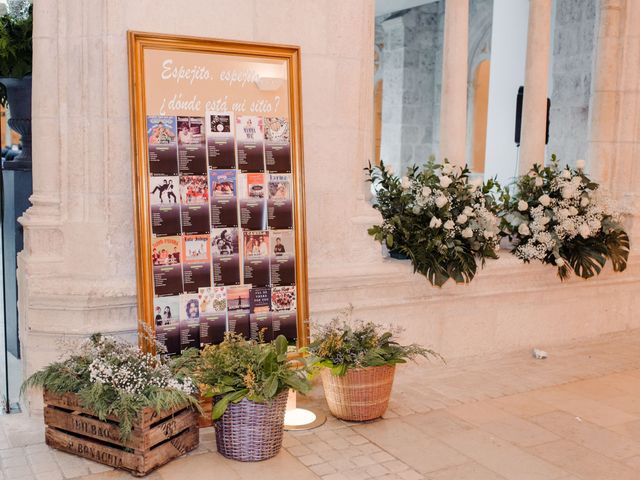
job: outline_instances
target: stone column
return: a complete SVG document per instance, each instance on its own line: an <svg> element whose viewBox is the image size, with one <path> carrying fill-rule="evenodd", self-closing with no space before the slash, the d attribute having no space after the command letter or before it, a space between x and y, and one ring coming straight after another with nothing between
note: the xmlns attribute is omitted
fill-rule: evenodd
<svg viewBox="0 0 640 480"><path fill-rule="evenodd" d="M448 158L453 164L465 165L467 119L467 89L468 67L468 28L469 0L447 0L445 6L445 19L443 53L442 83L440 119L440 159Z"/></svg>
<svg viewBox="0 0 640 480"><path fill-rule="evenodd" d="M637 164L640 148L640 48L640 2L633 0L601 0L600 5L596 55L590 109L591 116L588 161L588 167L592 176L614 197L616 207L628 213L624 221L633 245L640 236L640 169Z"/></svg>
<svg viewBox="0 0 640 480"><path fill-rule="evenodd" d="M548 77L550 56L552 0L530 0L525 75L524 98L523 103L521 145L519 168L520 173L526 173L534 163L544 163L546 122L546 107L548 87Z"/></svg>

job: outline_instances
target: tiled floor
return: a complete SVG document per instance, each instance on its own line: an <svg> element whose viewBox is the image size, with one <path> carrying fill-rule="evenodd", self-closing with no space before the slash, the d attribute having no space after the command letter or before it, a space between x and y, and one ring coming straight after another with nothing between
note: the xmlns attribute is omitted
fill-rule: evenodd
<svg viewBox="0 0 640 480"><path fill-rule="evenodd" d="M155 479L202 478L280 480L284 478L338 480L378 478L382 480L576 480L640 480L640 330L551 349L547 360L534 360L528 350L491 358L455 360L447 365L413 364L400 366L389 411L383 420L364 424L354 424L330 418L324 426L310 432L286 433L283 450L275 459L256 464L233 462L216 454L212 429L201 430L201 444L198 450L160 469L147 478ZM84 478L99 479L132 478L127 474L114 471L92 462L51 450L43 444L42 418L22 415L0 417L0 480ZM310 397L300 401L325 410L321 388L316 388Z"/></svg>

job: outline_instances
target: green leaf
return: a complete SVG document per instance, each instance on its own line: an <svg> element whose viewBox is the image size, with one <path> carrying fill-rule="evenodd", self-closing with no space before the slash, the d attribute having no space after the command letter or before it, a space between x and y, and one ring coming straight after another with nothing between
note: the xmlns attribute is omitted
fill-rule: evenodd
<svg viewBox="0 0 640 480"><path fill-rule="evenodd" d="M287 377L286 381L286 385L295 390L303 394L308 393L311 389L311 385L309 381L302 375L295 372L291 372L293 373Z"/></svg>
<svg viewBox="0 0 640 480"><path fill-rule="evenodd" d="M213 405L212 412L212 419L215 420L219 419L225 412L230 402L236 403L241 400L247 395L248 391L246 388L242 390L236 391L223 396L222 398Z"/></svg>
<svg viewBox="0 0 640 480"><path fill-rule="evenodd" d="M277 377L274 373L265 380L263 390L264 395L266 398L270 398L274 397L277 391L279 382Z"/></svg>
<svg viewBox="0 0 640 480"><path fill-rule="evenodd" d="M340 364L331 368L331 371L334 376L344 376L347 372L347 365L345 364Z"/></svg>
<svg viewBox="0 0 640 480"><path fill-rule="evenodd" d="M287 338L283 335L279 335L274 342L275 344L276 353L279 355L288 353L287 352L288 346Z"/></svg>
<svg viewBox="0 0 640 480"><path fill-rule="evenodd" d="M625 231L621 230L617 230L607 234L605 242L608 251L607 256L612 262L614 271L621 272L625 270L627 266L627 263L630 250L630 243L629 238Z"/></svg>
<svg viewBox="0 0 640 480"><path fill-rule="evenodd" d="M562 253L567 253L562 257L566 257L567 261L573 270L575 274L583 278L587 279L599 274L606 262L606 258L607 250L605 245L599 240L595 238L581 239L576 236L570 244L563 246Z"/></svg>

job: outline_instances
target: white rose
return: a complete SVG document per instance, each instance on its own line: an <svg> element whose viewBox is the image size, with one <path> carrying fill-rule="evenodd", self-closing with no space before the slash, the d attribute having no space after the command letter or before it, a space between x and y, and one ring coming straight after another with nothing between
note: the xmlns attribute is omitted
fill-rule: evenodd
<svg viewBox="0 0 640 480"><path fill-rule="evenodd" d="M543 216L538 219L538 224L539 222L542 226L546 226L550 221L550 218L545 216Z"/></svg>
<svg viewBox="0 0 640 480"><path fill-rule="evenodd" d="M429 227L434 228L438 228L442 225L442 221L438 218L436 217L432 217L430 221Z"/></svg>
<svg viewBox="0 0 640 480"><path fill-rule="evenodd" d="M442 169L441 169L443 174L447 174L451 173L452 169L452 168L451 164L447 163L445 163L442 165Z"/></svg>
<svg viewBox="0 0 640 480"><path fill-rule="evenodd" d="M576 167L578 170L582 170L584 169L586 165L586 161L583 159L578 159L576 162Z"/></svg>
<svg viewBox="0 0 640 480"><path fill-rule="evenodd" d="M543 178L539 177L536 177L535 182L535 186L538 187L542 187L544 183L544 182Z"/></svg>
<svg viewBox="0 0 640 480"><path fill-rule="evenodd" d="M555 264L559 267L561 267L565 265L565 262L563 258L559 257L558 256L555 260Z"/></svg>
<svg viewBox="0 0 640 480"><path fill-rule="evenodd" d="M411 187L411 183L410 179L406 176L403 176L401 180L401 187L406 190L410 188Z"/></svg>
<svg viewBox="0 0 640 480"><path fill-rule="evenodd" d="M432 191L430 187L424 186L421 192L424 197L431 195Z"/></svg>
<svg viewBox="0 0 640 480"><path fill-rule="evenodd" d="M452 172L453 176L457 178L458 177L462 174L462 168L459 166L455 166L453 167L452 168Z"/></svg>
<svg viewBox="0 0 640 480"><path fill-rule="evenodd" d="M521 235L525 236L530 234L530 230L527 224L525 223L523 223L519 225L518 229L518 233Z"/></svg>
<svg viewBox="0 0 640 480"><path fill-rule="evenodd" d="M566 219L569 215L569 210L564 208L558 210L558 217L562 219Z"/></svg>
<svg viewBox="0 0 640 480"><path fill-rule="evenodd" d="M550 204L551 198L546 194L543 195L538 198L540 204L546 207L547 206Z"/></svg>
<svg viewBox="0 0 640 480"><path fill-rule="evenodd" d="M520 200L518 201L517 207L519 211L526 211L528 208L528 204L526 201Z"/></svg>
<svg viewBox="0 0 640 480"><path fill-rule="evenodd" d="M440 185L441 187L446 188L452 183L452 179L449 177L445 175L444 175L440 177Z"/></svg>
<svg viewBox="0 0 640 480"><path fill-rule="evenodd" d="M602 226L601 222L598 220L593 220L589 222L588 223L590 230L596 232L600 230Z"/></svg>
<svg viewBox="0 0 640 480"><path fill-rule="evenodd" d="M583 238L587 238L590 236L591 232L591 231L588 225L587 224L583 224L579 226L578 232Z"/></svg>
<svg viewBox="0 0 640 480"><path fill-rule="evenodd" d="M451 220L449 218L444 224L444 228L450 230L451 230L455 227L455 223Z"/></svg>
<svg viewBox="0 0 640 480"><path fill-rule="evenodd" d="M415 205L412 210L414 214L418 215L420 213L421 209L419 205Z"/></svg>
<svg viewBox="0 0 640 480"><path fill-rule="evenodd" d="M561 178L566 179L572 178L571 177L571 173L568 169L564 169L560 174Z"/></svg>
<svg viewBox="0 0 640 480"><path fill-rule="evenodd" d="M576 190L573 188L569 187L566 187L562 188L562 195L563 199L570 199L574 197L576 193Z"/></svg>
<svg viewBox="0 0 640 480"><path fill-rule="evenodd" d="M463 214L464 214L468 217L472 216L473 214L473 210L471 207L467 206L463 208Z"/></svg>
<svg viewBox="0 0 640 480"><path fill-rule="evenodd" d="M442 208L443 206L447 204L448 201L446 197L442 195L441 195L436 198L435 203L438 208Z"/></svg>
<svg viewBox="0 0 640 480"><path fill-rule="evenodd" d="M478 177L469 182L470 189L473 193L474 192L484 184L483 179L480 177Z"/></svg>
<svg viewBox="0 0 640 480"><path fill-rule="evenodd" d="M457 223L461 225L467 222L468 218L464 213L457 216L456 223Z"/></svg>
<svg viewBox="0 0 640 480"><path fill-rule="evenodd" d="M578 214L578 210L573 206L570 206L569 209L569 214L570 216L574 216Z"/></svg>
<svg viewBox="0 0 640 480"><path fill-rule="evenodd" d="M463 238L470 238L473 236L473 232L471 228L469 226L461 231L461 234Z"/></svg>
<svg viewBox="0 0 640 480"><path fill-rule="evenodd" d="M583 207L587 207L585 206L589 205L590 201L588 197L583 197L580 202L580 205Z"/></svg>
<svg viewBox="0 0 640 480"><path fill-rule="evenodd" d="M386 164L384 168L387 174L389 175L393 175L394 171L393 166L389 164Z"/></svg>
<svg viewBox="0 0 640 480"><path fill-rule="evenodd" d="M495 234L493 231L491 231L488 230L483 232L483 236L488 239L494 238Z"/></svg>

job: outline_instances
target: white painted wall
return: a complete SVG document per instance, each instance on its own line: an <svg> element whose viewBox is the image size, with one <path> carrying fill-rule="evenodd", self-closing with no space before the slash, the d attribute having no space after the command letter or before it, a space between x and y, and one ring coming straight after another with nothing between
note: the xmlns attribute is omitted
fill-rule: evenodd
<svg viewBox="0 0 640 480"><path fill-rule="evenodd" d="M485 169L485 178L497 177L502 182L508 182L517 171L518 150L514 142L516 99L518 87L524 84L528 20L529 0L494 0L491 48L491 60Z"/></svg>

